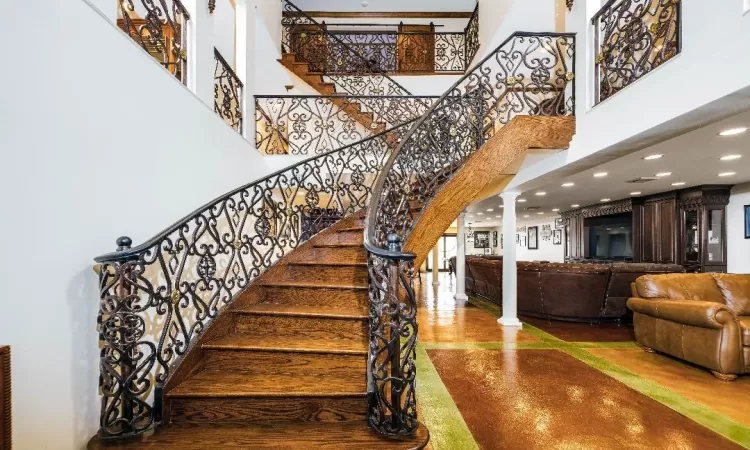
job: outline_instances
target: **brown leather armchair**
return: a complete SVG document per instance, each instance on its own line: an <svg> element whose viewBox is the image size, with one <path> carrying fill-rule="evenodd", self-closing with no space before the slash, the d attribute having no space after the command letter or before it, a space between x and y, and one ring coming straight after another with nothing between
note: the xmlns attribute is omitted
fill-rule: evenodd
<svg viewBox="0 0 750 450"><path fill-rule="evenodd" d="M627 307L633 311L636 340L648 351L659 351L707 368L719 379L729 381L736 379L737 375L750 373L750 275L705 273L699 274L642 275L632 284L633 296L627 302Z"/></svg>

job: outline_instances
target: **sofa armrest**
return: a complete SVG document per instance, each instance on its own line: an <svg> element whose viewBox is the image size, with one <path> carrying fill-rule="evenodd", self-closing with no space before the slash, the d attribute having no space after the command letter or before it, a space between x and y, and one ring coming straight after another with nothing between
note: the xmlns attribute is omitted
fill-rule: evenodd
<svg viewBox="0 0 750 450"><path fill-rule="evenodd" d="M635 312L681 324L713 329L722 329L726 324L736 322L736 318L733 312L725 305L720 303L695 300L652 300L640 298L630 298L627 302L627 306Z"/></svg>

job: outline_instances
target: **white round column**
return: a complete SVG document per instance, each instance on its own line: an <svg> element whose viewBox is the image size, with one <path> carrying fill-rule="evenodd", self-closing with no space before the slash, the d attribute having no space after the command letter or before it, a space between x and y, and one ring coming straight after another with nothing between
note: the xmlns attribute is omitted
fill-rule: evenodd
<svg viewBox="0 0 750 450"><path fill-rule="evenodd" d="M500 196L503 200L503 250L502 273L502 317L497 321L502 325L506 327L523 327L517 316L517 279L516 246L515 238L516 230L516 199L520 193L517 191L507 191L500 194Z"/></svg>
<svg viewBox="0 0 750 450"><path fill-rule="evenodd" d="M466 241L465 234L465 222L466 212L462 211L458 216L457 221L457 238L456 265L455 269L456 277L456 292L453 299L464 301L469 299L465 292L465 273L466 269L465 264L465 245Z"/></svg>

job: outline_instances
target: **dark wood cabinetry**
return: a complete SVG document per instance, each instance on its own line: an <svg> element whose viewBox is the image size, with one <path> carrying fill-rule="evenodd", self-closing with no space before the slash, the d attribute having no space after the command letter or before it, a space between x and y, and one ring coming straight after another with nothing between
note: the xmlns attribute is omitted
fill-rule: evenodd
<svg viewBox="0 0 750 450"><path fill-rule="evenodd" d="M0 346L0 450L10 450L12 442L11 427L11 398L10 347L6 346Z"/></svg>
<svg viewBox="0 0 750 450"><path fill-rule="evenodd" d="M672 263L681 264L690 272L726 272L726 206L729 200L731 186L723 185L716 186L712 185L674 191L643 197L625 199L598 205L593 205L564 212L562 216L566 224L566 260L578 260L589 258L587 229L584 219L628 212L632 212L633 262Z"/></svg>

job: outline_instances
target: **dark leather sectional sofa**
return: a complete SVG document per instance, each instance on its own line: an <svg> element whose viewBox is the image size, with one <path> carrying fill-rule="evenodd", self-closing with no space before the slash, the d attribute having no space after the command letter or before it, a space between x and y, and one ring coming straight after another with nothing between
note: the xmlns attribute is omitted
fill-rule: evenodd
<svg viewBox="0 0 750 450"><path fill-rule="evenodd" d="M630 314L625 304L631 295L631 285L639 276L647 274L674 273L685 272L681 265L667 264L628 263L590 264L535 262L517 262L518 306L518 314L551 319L590 322L604 320L630 321ZM502 301L502 259L472 256L466 256L466 290L500 305Z"/></svg>

